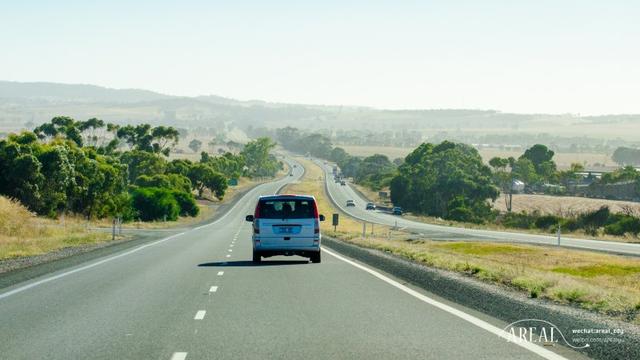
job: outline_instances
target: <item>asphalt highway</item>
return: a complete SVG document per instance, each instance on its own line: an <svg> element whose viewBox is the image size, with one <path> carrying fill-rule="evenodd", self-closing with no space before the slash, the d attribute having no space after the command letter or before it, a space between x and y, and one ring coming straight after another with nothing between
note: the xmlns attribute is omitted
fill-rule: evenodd
<svg viewBox="0 0 640 360"><path fill-rule="evenodd" d="M421 234L430 239L437 240L495 241L508 242L518 242L557 246L558 242L557 236L551 236L511 232L456 227L430 224L406 219L401 216L396 216L385 212L366 210L365 207L367 200L363 198L347 184L343 186L333 180L332 167L316 159L316 163L324 169L328 194L341 211L365 222L394 226ZM580 249L600 251L626 255L640 256L640 244L574 238L561 235L560 246ZM346 207L346 200L355 200L356 207Z"/></svg>
<svg viewBox="0 0 640 360"><path fill-rule="evenodd" d="M413 289L374 269L355 262L328 249L324 249L322 263L312 264L299 257L273 257L256 266L251 261L251 225L244 221L244 215L252 213L258 194L274 194L285 183L297 180L304 171L299 164L292 176L254 188L215 222L6 288L0 291L0 359L262 359L266 358L315 359L355 358L360 359L558 359L563 358L546 348L528 343L508 342L500 332L502 322L436 299L420 289Z"/></svg>

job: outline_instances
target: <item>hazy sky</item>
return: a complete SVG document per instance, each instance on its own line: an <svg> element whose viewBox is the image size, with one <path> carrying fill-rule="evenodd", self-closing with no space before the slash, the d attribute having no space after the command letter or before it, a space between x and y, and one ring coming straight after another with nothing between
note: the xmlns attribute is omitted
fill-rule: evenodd
<svg viewBox="0 0 640 360"><path fill-rule="evenodd" d="M361 105L389 108L488 108L506 111L596 114L609 113L640 113L640 1L543 0L409 1L213 1L132 1L28 1L0 0L0 80L86 83L118 88L143 88L176 95L215 94L232 98L304 103Z"/></svg>

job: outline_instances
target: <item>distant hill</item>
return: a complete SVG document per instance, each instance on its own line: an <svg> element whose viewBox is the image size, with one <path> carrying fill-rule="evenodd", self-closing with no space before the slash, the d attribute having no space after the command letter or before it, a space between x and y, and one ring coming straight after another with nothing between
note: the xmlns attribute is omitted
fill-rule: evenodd
<svg viewBox="0 0 640 360"><path fill-rule="evenodd" d="M277 128L287 126L324 131L328 133L346 130L385 132L412 131L432 139L459 139L471 143L524 143L529 140L516 140L521 137L528 139L542 137L540 141L553 137L575 138L582 137L635 140L640 129L640 115L626 115L582 116L574 114L526 114L506 113L494 110L460 109L436 109L390 110L353 106L275 103L258 100L242 101L215 95L191 97L173 96L141 89L115 89L92 85L51 83L47 82L18 82L0 81L0 132L12 131L49 121L54 116L65 115L80 119L97 117L106 121L124 124L146 122L154 124L170 124L177 127L194 128L202 127L223 128L237 127L241 129Z"/></svg>
<svg viewBox="0 0 640 360"><path fill-rule="evenodd" d="M0 81L0 98L18 100L22 99L35 100L44 100L52 102L78 103L95 102L118 103L130 103L169 99L171 96L158 93L146 90L132 89L113 89L93 85L77 84L65 84L42 82L20 82Z"/></svg>

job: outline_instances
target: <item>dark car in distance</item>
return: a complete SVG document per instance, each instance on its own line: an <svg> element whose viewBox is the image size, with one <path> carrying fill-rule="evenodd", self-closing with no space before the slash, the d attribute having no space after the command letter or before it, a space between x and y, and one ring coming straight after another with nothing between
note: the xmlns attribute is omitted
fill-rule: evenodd
<svg viewBox="0 0 640 360"><path fill-rule="evenodd" d="M396 207L398 206L394 207L393 206L392 213L394 215L402 215L403 213L403 211L401 207Z"/></svg>

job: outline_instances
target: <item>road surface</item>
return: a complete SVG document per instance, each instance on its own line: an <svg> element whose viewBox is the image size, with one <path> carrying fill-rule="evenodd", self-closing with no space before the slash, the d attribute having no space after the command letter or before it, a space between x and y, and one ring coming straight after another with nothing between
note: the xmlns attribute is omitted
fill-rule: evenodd
<svg viewBox="0 0 640 360"><path fill-rule="evenodd" d="M325 178L328 194L335 204L345 213L353 217L366 222L400 227L416 233L422 234L429 239L438 240L494 241L531 243L557 246L557 237L513 232L473 229L430 224L410 220L380 211L366 211L365 207L367 200L363 198L347 184L343 186L333 180L332 167L316 159L316 163L325 171ZM601 251L634 256L640 256L640 244L625 243L612 241L603 241L561 237L560 246L581 249ZM356 207L346 207L345 202L350 199L356 202Z"/></svg>
<svg viewBox="0 0 640 360"><path fill-rule="evenodd" d="M498 331L504 323L434 299L423 291L409 288L378 272L325 249L321 264L312 264L301 258L270 257L261 266L251 263L251 225L244 221L244 215L252 213L258 195L275 193L286 182L295 181L303 172L299 165L291 177L256 187L216 222L0 290L0 359L228 359L299 358L322 359L350 358L373 359L519 359L562 358L547 349L531 344L517 344L500 337Z"/></svg>

